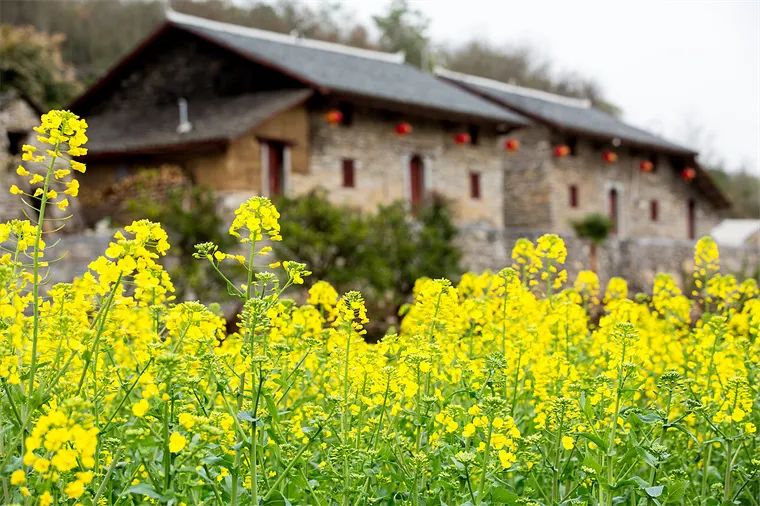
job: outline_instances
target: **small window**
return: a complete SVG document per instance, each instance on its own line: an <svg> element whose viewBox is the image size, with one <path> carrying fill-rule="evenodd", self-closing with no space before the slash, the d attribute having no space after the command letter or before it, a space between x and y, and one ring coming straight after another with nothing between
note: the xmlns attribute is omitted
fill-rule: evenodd
<svg viewBox="0 0 760 506"><path fill-rule="evenodd" d="M355 187L355 163L353 159L343 159L342 164L342 183L343 187L351 188Z"/></svg>
<svg viewBox="0 0 760 506"><path fill-rule="evenodd" d="M578 206L578 189L576 185L570 185L569 188L569 204L571 208L577 208Z"/></svg>
<svg viewBox="0 0 760 506"><path fill-rule="evenodd" d="M658 221L658 201L656 200L651 200L650 203L650 218L652 222L654 222Z"/></svg>
<svg viewBox="0 0 760 506"><path fill-rule="evenodd" d="M470 137L470 144L474 146L478 145L479 141L479 136L480 130L479 126L475 125L470 125L468 128L468 133Z"/></svg>
<svg viewBox="0 0 760 506"><path fill-rule="evenodd" d="M470 172L469 176L470 180L470 195L472 199L481 199L481 188L480 173L476 172Z"/></svg>

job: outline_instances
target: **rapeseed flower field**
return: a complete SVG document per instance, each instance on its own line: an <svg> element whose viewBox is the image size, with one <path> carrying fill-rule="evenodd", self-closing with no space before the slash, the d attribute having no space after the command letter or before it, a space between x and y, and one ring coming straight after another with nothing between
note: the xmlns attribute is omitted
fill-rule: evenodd
<svg viewBox="0 0 760 506"><path fill-rule="evenodd" d="M51 111L37 129L44 152L26 145L18 175L29 178L32 194L13 185L10 192L39 203L37 220L0 224L0 329L0 498L3 504L35 505L382 504L445 505L668 504L713 505L760 503L759 379L760 367L760 304L756 283L720 273L718 248L709 237L696 243L692 291L685 295L669 275L658 274L650 295L629 294L625 280L613 277L603 291L594 272L581 272L573 282L567 281L565 244L554 234L516 244L512 265L496 273L466 273L456 285L445 279L420 279L398 329L372 345L362 338L368 318L361 293L339 294L325 281L314 282L303 305L282 295L309 276L308 266L296 261L273 262L266 271L253 268L271 250L261 243L280 239L279 212L267 198L253 197L237 210L229 232L240 241L240 250L226 253L211 243L197 245L196 257L227 282L229 296L243 305L236 332L228 334L218 308L174 300L172 282L159 261L171 248L166 233L157 222L137 221L117 232L104 254L92 261L86 274L70 282L44 287L47 264L54 258L46 248L46 206L65 209L80 190L72 171L85 172L84 164L69 159L86 153L86 122L67 111ZM247 275L241 284L227 275L232 264L242 265Z"/></svg>

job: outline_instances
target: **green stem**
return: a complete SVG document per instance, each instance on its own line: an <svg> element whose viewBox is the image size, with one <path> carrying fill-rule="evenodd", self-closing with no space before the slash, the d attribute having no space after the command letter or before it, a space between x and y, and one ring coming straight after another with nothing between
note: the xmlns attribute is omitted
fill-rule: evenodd
<svg viewBox="0 0 760 506"><path fill-rule="evenodd" d="M350 324L345 327L346 339L345 364L344 369L344 383L343 402L344 406L341 415L341 423L342 443L344 447L343 466L343 495L342 502L344 506L349 505L349 496L348 498L350 474L348 458L348 453L345 448L348 440L349 422L348 416L349 406L349 371L350 355L351 329Z"/></svg>
<svg viewBox="0 0 760 506"><path fill-rule="evenodd" d="M169 444L169 404L167 401L164 405L163 416L163 434L164 452L163 456L164 478L164 493L168 492L171 481L171 458Z"/></svg>
<svg viewBox="0 0 760 506"><path fill-rule="evenodd" d="M249 457L250 465L250 475L252 491L251 504L258 505L258 474L257 435L258 409L261 391L264 380L261 363L259 365L259 380L253 401L254 406L252 415L253 419L251 430L251 444Z"/></svg>
<svg viewBox="0 0 760 506"><path fill-rule="evenodd" d="M40 204L35 236L33 255L33 325L31 360L27 397L30 401L33 396L34 388L34 382L37 365L37 347L39 332L40 314L39 316L40 304L40 296L39 292L40 286L39 272L40 262L40 247L44 223L45 213L48 199L47 195L51 177L58 155L52 156L46 172ZM53 150L54 153L58 153L60 142L57 142Z"/></svg>
<svg viewBox="0 0 760 506"><path fill-rule="evenodd" d="M664 440L664 437L670 422L669 418L672 400L673 391L669 389L668 399L666 405L666 415L665 420L663 424L662 429L657 441L661 444ZM650 474L650 485L654 486L655 481L657 473L659 466L659 464L653 468Z"/></svg>
<svg viewBox="0 0 760 506"><path fill-rule="evenodd" d="M115 294L119 286L122 279L122 273L120 273L109 295L105 306L105 310L100 314L100 320L95 338L93 344L93 351L85 359L81 375L78 383L76 395L79 395L86 377L87 371L97 349L97 345L103 332L105 326L105 322L109 311L115 297Z"/></svg>
<svg viewBox="0 0 760 506"><path fill-rule="evenodd" d="M609 438L607 457L607 487L611 487L614 477L614 456L616 433L620 408L621 397L625 380L623 373L626 351L626 342L624 337L622 343L622 347L620 363L618 366L618 373L615 403L614 413L612 421L612 425ZM612 495L611 490L609 495L606 495L607 503L611 504Z"/></svg>
<svg viewBox="0 0 760 506"><path fill-rule="evenodd" d="M489 422L486 445L484 453L482 469L482 473L480 483L478 490L477 500L476 505L478 505L482 502L484 493L489 461L490 460L491 440L492 433L493 427L493 422L492 417Z"/></svg>
<svg viewBox="0 0 760 506"><path fill-rule="evenodd" d="M555 458L552 483L552 503L555 504L559 503L560 494L559 477L560 479L561 445L561 441L563 429L564 415L564 408L560 413L559 423L555 443Z"/></svg>

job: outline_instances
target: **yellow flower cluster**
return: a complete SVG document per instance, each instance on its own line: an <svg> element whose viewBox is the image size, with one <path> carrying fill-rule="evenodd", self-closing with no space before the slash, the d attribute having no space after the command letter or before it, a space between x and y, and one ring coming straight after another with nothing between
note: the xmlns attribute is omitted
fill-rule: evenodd
<svg viewBox="0 0 760 506"><path fill-rule="evenodd" d="M83 495L86 486L92 482L94 474L91 470L95 465L95 457L97 445L97 428L93 427L89 416L75 418L58 409L54 409L40 417L30 435L25 439L25 451L23 463L44 479L54 482L59 481L63 483L63 492L68 498L77 499ZM18 473L16 481L20 481Z"/></svg>
<svg viewBox="0 0 760 506"><path fill-rule="evenodd" d="M68 196L75 197L79 194L79 182L71 177L72 171L85 172L85 165L75 160L63 158L86 155L87 151L83 146L87 141L86 130L88 124L70 111L52 111L41 116L41 125L34 128L39 134L37 138L39 143L50 145L43 154L38 154L39 148L33 145L22 145L22 160L34 164L47 163L45 173L33 172L23 165L18 166L16 172L19 176L28 178L28 184L32 189L30 194L13 184L10 188L10 194L25 196L40 200L42 206L49 202L64 211L69 205ZM41 213L44 218L44 207L40 207Z"/></svg>
<svg viewBox="0 0 760 506"><path fill-rule="evenodd" d="M165 232L155 223L139 220L116 234L107 249L80 278L39 291L38 261L28 265L29 249L41 251L40 225L21 221L0 225L0 236L7 249L0 262L0 495L6 504L408 504L667 504L694 503L754 504L760 493L760 458L757 426L760 421L760 298L756 282L720 273L717 247L707 238L696 244L693 295L687 297L671 275L656 275L651 293L631 296L625 279L612 278L604 288L595 273L584 271L567 284L565 243L555 235L518 241L512 255L514 266L497 272L466 273L457 284L444 279L419 279L399 325L373 344L365 337L369 311L360 292L341 295L326 281L313 282L306 295L299 285L309 283L307 265L287 259L265 270L253 265L254 257L269 253L267 245L256 251L255 241L279 240L279 213L268 199L256 197L242 204L230 229L248 255L220 252L215 244L198 244L196 256L225 280L231 299L221 304L242 307L237 323L224 321L219 304L174 301L172 282L160 263L170 246ZM64 113L44 119L48 141L66 137L70 154L81 154L84 125ZM225 269L242 266L242 281Z"/></svg>
<svg viewBox="0 0 760 506"><path fill-rule="evenodd" d="M229 229L230 234L240 239L242 243L247 243L259 241L263 239L265 235L272 241L276 241L280 240L279 213L273 204L268 199L261 197L254 197L244 202L235 212L235 217Z"/></svg>

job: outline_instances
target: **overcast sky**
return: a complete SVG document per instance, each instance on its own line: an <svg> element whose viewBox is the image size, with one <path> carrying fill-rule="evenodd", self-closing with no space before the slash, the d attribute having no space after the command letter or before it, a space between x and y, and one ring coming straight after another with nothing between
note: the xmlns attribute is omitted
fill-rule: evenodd
<svg viewBox="0 0 760 506"><path fill-rule="evenodd" d="M478 38L500 45L530 44L554 63L558 71L576 71L598 81L610 101L622 107L626 121L652 130L722 160L731 171L743 166L756 173L760 172L760 0L723 0L707 1L685 0L572 0L410 0L411 5L431 18L430 33L434 43L456 43ZM344 3L369 28L372 15L385 10L389 0L353 0ZM321 0L306 0L310 4L318 5Z"/></svg>

